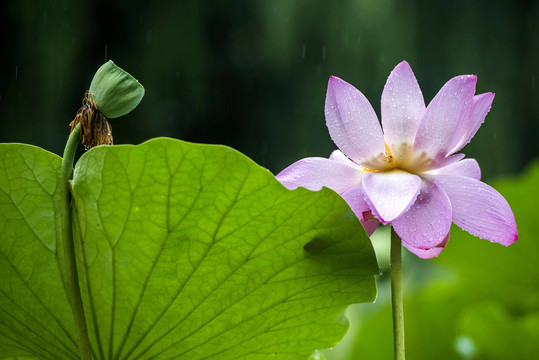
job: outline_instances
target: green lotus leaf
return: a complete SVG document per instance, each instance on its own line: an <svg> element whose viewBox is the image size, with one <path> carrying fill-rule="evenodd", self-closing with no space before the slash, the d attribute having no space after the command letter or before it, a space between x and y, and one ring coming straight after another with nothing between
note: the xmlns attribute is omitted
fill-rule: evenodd
<svg viewBox="0 0 539 360"><path fill-rule="evenodd" d="M77 359L77 346L75 340L75 329L70 306L65 290L65 276L61 238L60 211L60 178L61 158L42 149L33 146L20 144L0 144L0 357L22 357L35 355L45 359Z"/></svg>
<svg viewBox="0 0 539 360"><path fill-rule="evenodd" d="M98 147L87 153L77 163L72 184L76 202L76 237L85 240L78 242L78 261L82 266L81 286L84 301L91 316L88 320L92 344L98 344L105 358L254 359L275 354L284 359L305 359L313 350L334 345L344 334L348 325L343 313L348 304L373 300L375 295L374 276L378 271L372 247L361 226L344 201L332 191L287 190L267 171L232 149L221 146L197 145L164 138L149 141L139 146Z"/></svg>
<svg viewBox="0 0 539 360"><path fill-rule="evenodd" d="M164 138L149 141L139 146L101 146L86 152L76 165L72 182L74 235L80 283L93 357L97 359L306 359L314 350L334 346L349 328L344 311L350 303L373 301L376 293L374 277L378 270L372 246L363 229L345 202L328 188L315 193L304 189L289 191L276 181L273 175L236 151L222 146L197 145ZM58 190L60 158L37 148L23 145L6 145L0 149L4 161L0 171L0 224L2 232L0 267L0 357L33 356L43 359L76 359L75 332L71 312L64 287L59 225Z"/></svg>

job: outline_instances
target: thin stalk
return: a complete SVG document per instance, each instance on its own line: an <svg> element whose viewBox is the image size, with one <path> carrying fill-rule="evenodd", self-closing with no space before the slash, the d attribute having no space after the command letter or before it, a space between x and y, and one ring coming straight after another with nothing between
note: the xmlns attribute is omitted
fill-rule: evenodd
<svg viewBox="0 0 539 360"><path fill-rule="evenodd" d="M405 360L405 343L404 326L403 305L402 282L402 264L401 255L402 249L401 240L394 230L395 229L391 228L391 252L390 256L391 266L391 287L392 301L393 323L394 351L394 360Z"/></svg>
<svg viewBox="0 0 539 360"><path fill-rule="evenodd" d="M80 125L79 123L71 133L66 144L64 151L62 163L61 182L61 190L62 206L61 210L62 224L62 235L67 284L69 300L71 305L76 329L79 351L81 360L91 360L91 353L81 295L79 286L72 230L71 201L69 182L72 178L74 157L79 143L80 131Z"/></svg>

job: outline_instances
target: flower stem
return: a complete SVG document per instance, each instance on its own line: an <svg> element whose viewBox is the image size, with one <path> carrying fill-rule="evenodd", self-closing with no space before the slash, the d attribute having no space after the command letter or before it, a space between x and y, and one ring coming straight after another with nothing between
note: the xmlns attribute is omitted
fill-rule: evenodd
<svg viewBox="0 0 539 360"><path fill-rule="evenodd" d="M404 325L403 306L402 281L401 282L402 274L401 247L401 240L394 230L395 229L391 228L391 252L390 257L391 265L391 287L392 301L393 323L394 345L394 360L405 360L405 346Z"/></svg>
<svg viewBox="0 0 539 360"><path fill-rule="evenodd" d="M80 125L79 123L69 136L63 155L61 178L61 195L62 201L61 205L62 229L62 238L69 300L72 308L77 336L78 342L78 346L81 360L91 360L91 353L87 330L87 328L79 285L72 231L71 198L69 186L69 182L72 178L74 157L79 142L80 132Z"/></svg>

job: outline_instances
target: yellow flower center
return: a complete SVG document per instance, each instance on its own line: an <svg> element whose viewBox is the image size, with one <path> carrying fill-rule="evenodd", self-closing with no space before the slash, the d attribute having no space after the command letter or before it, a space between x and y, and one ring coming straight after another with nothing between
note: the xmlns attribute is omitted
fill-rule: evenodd
<svg viewBox="0 0 539 360"><path fill-rule="evenodd" d="M385 148L386 152L385 161L391 168L395 168L395 165L393 157L390 149L387 143L385 143Z"/></svg>
<svg viewBox="0 0 539 360"><path fill-rule="evenodd" d="M385 151L384 162L388 164L390 168L391 169L378 170L367 168L363 168L363 171L368 172L375 172L386 171L392 169L396 167L393 156L389 147L387 143L385 143Z"/></svg>

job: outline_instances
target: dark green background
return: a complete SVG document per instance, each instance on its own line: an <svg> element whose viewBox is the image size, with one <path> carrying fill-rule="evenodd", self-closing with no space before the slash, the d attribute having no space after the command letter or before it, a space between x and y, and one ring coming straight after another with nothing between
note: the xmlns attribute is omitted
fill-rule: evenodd
<svg viewBox="0 0 539 360"><path fill-rule="evenodd" d="M323 110L327 81L330 75L336 75L353 84L365 94L379 115L381 91L393 66L406 59L414 69L427 103L450 77L461 74L478 74L478 92L494 91L496 96L492 110L476 137L464 150L467 156L478 158L485 177L519 171L539 152L536 138L539 131L538 83L539 45L538 27L539 11L538 1L396 1L304 1L284 0L230 1L2 1L0 16L3 74L0 81L0 142L28 142L61 154L67 134L67 125L73 118L95 71L107 59L112 59L142 82L146 88L146 95L139 107L129 115L111 122L116 143L138 143L155 136L169 136L196 142L226 144L238 149L275 173L304 156L327 156L335 148L325 128Z"/></svg>

